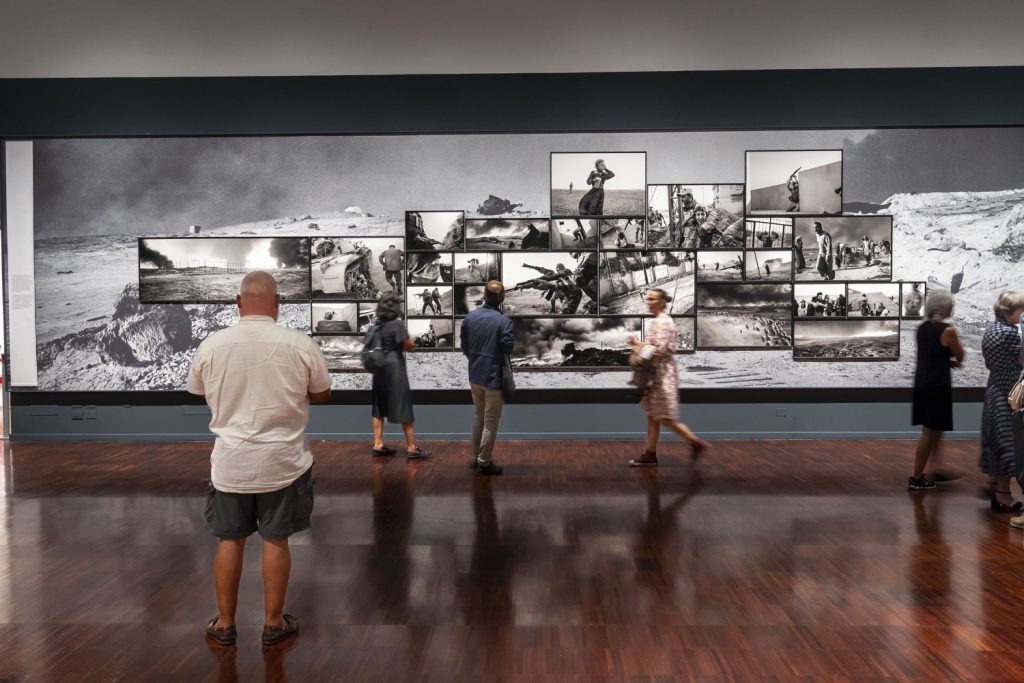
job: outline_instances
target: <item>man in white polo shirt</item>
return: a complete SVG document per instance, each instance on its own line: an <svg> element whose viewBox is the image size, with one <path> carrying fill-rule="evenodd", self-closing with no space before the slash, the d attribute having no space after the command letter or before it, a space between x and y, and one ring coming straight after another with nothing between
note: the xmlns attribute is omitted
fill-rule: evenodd
<svg viewBox="0 0 1024 683"><path fill-rule="evenodd" d="M280 300L273 277L257 270L245 276L236 300L241 317L238 324L209 336L197 349L188 377L188 392L204 396L212 411L211 430L217 436L211 457L211 482L206 505L207 529L220 540L213 567L219 614L207 624L207 635L224 646L236 642L235 616L245 539L255 531L261 535L265 609L264 645L274 645L298 632L298 620L283 611L291 563L288 536L309 528L313 504L312 455L304 440L310 405L330 399L330 380L325 360L317 344L305 334L276 325Z"/></svg>

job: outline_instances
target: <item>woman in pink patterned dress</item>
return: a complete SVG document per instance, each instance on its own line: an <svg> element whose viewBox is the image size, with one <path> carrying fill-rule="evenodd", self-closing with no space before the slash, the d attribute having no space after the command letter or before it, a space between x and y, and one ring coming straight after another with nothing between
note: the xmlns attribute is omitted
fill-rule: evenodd
<svg viewBox="0 0 1024 683"><path fill-rule="evenodd" d="M696 436L686 425L676 420L678 409L678 372L674 356L676 344L677 329L674 320L665 312L666 306L672 299L663 289L652 289L647 291L645 298L649 310L655 317L649 320L644 343L635 337L629 341L635 351L645 344L654 346L654 376L641 400L641 407L647 414L647 449L640 457L629 461L630 467L653 466L658 464L656 452L662 426L667 427L690 443L695 461L710 444Z"/></svg>

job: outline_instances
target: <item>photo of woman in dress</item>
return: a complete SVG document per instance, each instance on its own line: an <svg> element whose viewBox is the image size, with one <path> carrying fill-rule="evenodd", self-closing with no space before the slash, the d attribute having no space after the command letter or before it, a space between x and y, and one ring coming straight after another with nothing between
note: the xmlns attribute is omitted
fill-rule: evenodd
<svg viewBox="0 0 1024 683"><path fill-rule="evenodd" d="M592 187L581 199L579 203L579 216L601 216L604 212L604 199L605 195L604 186L605 182L615 177L615 173L608 169L604 160L599 158L595 162L595 168L590 173L585 183Z"/></svg>

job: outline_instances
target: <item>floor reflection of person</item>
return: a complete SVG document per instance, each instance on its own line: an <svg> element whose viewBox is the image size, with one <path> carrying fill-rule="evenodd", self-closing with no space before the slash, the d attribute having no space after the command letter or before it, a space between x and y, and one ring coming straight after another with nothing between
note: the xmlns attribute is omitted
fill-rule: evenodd
<svg viewBox="0 0 1024 683"><path fill-rule="evenodd" d="M637 337L630 338L630 344L634 351L640 353L643 346L653 347L653 378L644 392L640 405L647 414L647 448L640 457L629 461L629 466L656 466L658 462L656 453L662 427L666 427L689 442L694 460L711 444L696 436L686 425L677 421L679 393L678 371L674 357L677 328L675 322L665 311L672 299L663 289L649 289L645 298L649 311L655 317L647 321L648 326L643 344Z"/></svg>
<svg viewBox="0 0 1024 683"><path fill-rule="evenodd" d="M581 199L578 207L580 215L602 216L604 212L604 205L605 193L604 186L607 181L615 177L615 173L608 169L603 159L596 159L595 164L595 169L591 171L586 182L592 187Z"/></svg>

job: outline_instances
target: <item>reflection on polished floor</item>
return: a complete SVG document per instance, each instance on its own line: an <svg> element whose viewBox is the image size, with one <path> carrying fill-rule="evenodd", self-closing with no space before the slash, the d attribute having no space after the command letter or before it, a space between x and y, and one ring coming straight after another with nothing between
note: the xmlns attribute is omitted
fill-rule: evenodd
<svg viewBox="0 0 1024 683"><path fill-rule="evenodd" d="M639 452L637 444L602 442L509 442L497 450L507 476L484 480L467 471L467 444L424 443L438 454L432 462L371 461L361 443L315 442L317 498L313 530L295 537L289 609L302 620L303 633L287 647L261 652L258 636L262 617L258 546L251 541L243 578L238 648L208 648L201 626L215 611L209 570L215 543L205 533L201 517L209 444L15 443L4 450L5 495L0 504L0 681L311 681L594 680L1021 680L1024 635L1018 627L1024 588L1023 537L977 498L976 442L947 444L947 462L970 475L936 492L908 493L904 488L914 444L904 441L718 442L700 463L691 467L679 444L666 447L660 470L631 470L621 464Z"/></svg>

